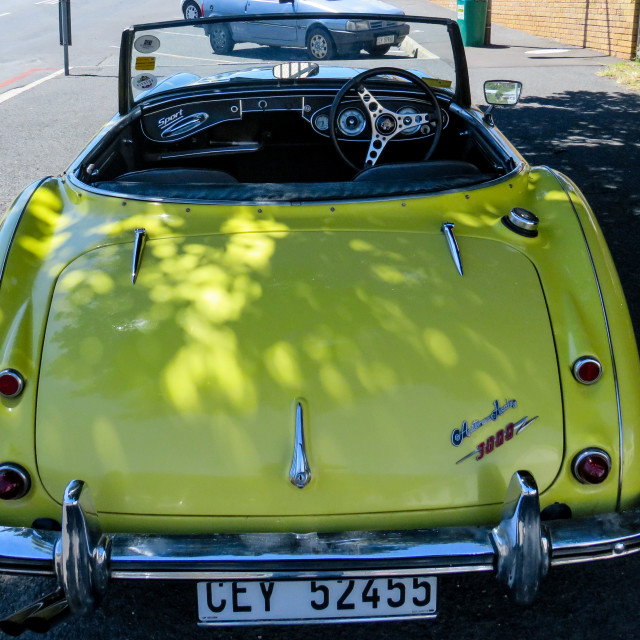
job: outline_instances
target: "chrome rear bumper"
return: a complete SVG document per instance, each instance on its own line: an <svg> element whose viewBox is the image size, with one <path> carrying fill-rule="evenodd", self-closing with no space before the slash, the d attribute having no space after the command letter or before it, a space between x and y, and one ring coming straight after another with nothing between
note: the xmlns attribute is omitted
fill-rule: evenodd
<svg viewBox="0 0 640 640"><path fill-rule="evenodd" d="M615 557L633 553L640 549L640 509L580 519L560 520L541 523L538 493L535 481L528 472L517 472L512 476L500 523L495 527L455 527L430 530L349 532L336 534L255 533L245 534L173 535L102 534L87 486L80 481L72 481L65 491L61 532L9 527L0 529L0 572L57 576L59 589L48 597L54 605L37 603L0 623L28 622L25 628L34 628L33 620L46 628L47 606L53 606L52 620L63 613L83 613L96 607L106 591L108 579L173 579L177 580L319 578L386 575L441 574L493 571L515 600L524 604L532 601L549 566L562 565ZM30 613L35 605L38 614Z"/></svg>

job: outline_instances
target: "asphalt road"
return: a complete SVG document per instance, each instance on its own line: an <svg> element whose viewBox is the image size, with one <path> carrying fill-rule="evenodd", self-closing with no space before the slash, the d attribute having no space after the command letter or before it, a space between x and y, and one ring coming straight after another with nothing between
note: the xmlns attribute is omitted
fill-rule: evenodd
<svg viewBox="0 0 640 640"><path fill-rule="evenodd" d="M60 625L48 637L124 639L217 637L222 640L319 640L347 638L387 639L525 639L636 639L640 558L630 557L616 561L554 570L545 581L536 605L525 610L508 602L490 577L483 575L440 579L440 617L434 622L393 623L208 630L197 628L195 586L175 583L113 584L103 607L93 615ZM548 164L570 175L585 192L597 214L612 251L627 296L636 330L640 336L640 273L637 268L637 245L640 238L640 184L636 175L640 162L640 97L595 74L609 59L595 52L568 47L494 26L493 47L468 50L474 99L481 102L481 81L491 78L521 79L526 85L521 105L496 112L497 124L532 164ZM58 44L57 5L31 0L3 0L0 10L0 158L3 162L0 183L0 209L4 209L23 187L42 176L61 173L103 123L116 111L117 53L121 28L132 23L179 17L179 0L72 0L73 40L70 78L60 74L33 86L62 68L62 50ZM0 577L0 610L7 613L53 588L51 581ZM400 0L408 12L421 0ZM453 15L434 5L436 15Z"/></svg>

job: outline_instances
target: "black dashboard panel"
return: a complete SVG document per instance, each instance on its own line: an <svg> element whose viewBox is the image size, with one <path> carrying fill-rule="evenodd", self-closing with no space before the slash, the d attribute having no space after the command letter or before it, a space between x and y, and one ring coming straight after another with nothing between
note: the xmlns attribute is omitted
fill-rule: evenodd
<svg viewBox="0 0 640 640"><path fill-rule="evenodd" d="M309 96L274 94L265 94L261 96L239 97L233 99L213 97L207 99L192 100L159 108L149 107L142 112L142 131L147 138L157 143L169 143L179 141L226 122L241 122L247 114L283 112L291 112L299 115L319 135L329 138L329 114L334 96L329 94ZM362 141L370 137L368 116L362 102L356 99L349 99L342 102L338 116L339 139L346 141ZM379 101L385 108L397 113L433 113L433 106L425 100L410 96L401 97L396 94L388 97L380 94ZM396 140L425 138L432 134L433 129L425 118L425 125L406 131ZM447 126L449 118L447 112L442 110L443 128ZM350 128L347 123L354 122L354 126Z"/></svg>

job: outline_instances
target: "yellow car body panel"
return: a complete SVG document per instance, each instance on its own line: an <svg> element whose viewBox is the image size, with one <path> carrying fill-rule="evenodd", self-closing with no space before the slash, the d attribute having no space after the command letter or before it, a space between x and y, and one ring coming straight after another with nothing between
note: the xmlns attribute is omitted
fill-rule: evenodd
<svg viewBox="0 0 640 640"><path fill-rule="evenodd" d="M25 500L1 504L5 524L28 525L37 517L58 517L62 488L78 471L106 475L92 483L98 511L125 530L200 531L205 521L228 530L313 530L429 526L489 522L499 511L510 475L524 465L536 470L543 506L564 501L577 514L604 512L638 502L638 458L634 440L639 426L637 351L619 283L591 213L571 184L539 167L485 188L373 202L341 202L296 206L278 205L174 204L109 197L71 188L64 180L50 179L32 194L11 245L0 292L3 361L24 373L27 383L21 398L2 401L0 457L17 461L32 474L34 487ZM299 397L308 405L311 484L302 492L290 484L288 475L293 449L294 404ZM594 486L578 484L569 467L576 452L595 446L610 452L614 469L605 483ZM524 415L538 418L519 435L480 460L473 456L455 464L500 430ZM516 397L519 406L476 430L458 447L451 445L451 432L463 422L487 418L494 402ZM539 237L518 237L500 219L515 205L540 214ZM603 377L596 385L579 385L570 371L576 356L594 355L603 363ZM440 229L444 222L454 223L465 274L459 278ZM134 232L140 227L149 235L136 285L130 284ZM437 397L435 370L421 378L422 362L439 366L450 383L441 405L428 406L424 399ZM149 344L132 354L131 332L143 334L150 322L158 353ZM433 287L417 286L420 294L403 308L399 297L421 273ZM181 334L173 332L164 315L164 302L174 302ZM390 340L367 341L372 321L383 327ZM313 286L343 285L336 310L329 292ZM473 324L479 315L492 338L485 345ZM398 446L404 460L384 464L384 452ZM136 380L150 371L140 402L136 401ZM123 409L112 409L112 396L131 393ZM166 425L148 424L155 413L169 413ZM191 460L183 443L195 434L196 446ZM296 269L289 277L280 256L292 259ZM373 392L381 389L390 403L375 403ZM601 292L616 305L602 313ZM508 287L507 277L516 273L522 286ZM446 311L456 308L455 323L447 325ZM464 298L477 313L464 317ZM171 360L159 354L166 344L173 350ZM291 296L301 302L291 310L284 307ZM65 355L82 364L75 374ZM303 342L294 344L299 320ZM531 356L545 350L542 366ZM618 416L616 382L623 398ZM510 350L500 354L499 334ZM211 320L204 323L196 310L204 310ZM475 347L463 360L460 347ZM396 412L410 418L395 425ZM258 352L246 352L255 337ZM97 322L82 325L83 313ZM423 317L433 310L436 322Z"/></svg>

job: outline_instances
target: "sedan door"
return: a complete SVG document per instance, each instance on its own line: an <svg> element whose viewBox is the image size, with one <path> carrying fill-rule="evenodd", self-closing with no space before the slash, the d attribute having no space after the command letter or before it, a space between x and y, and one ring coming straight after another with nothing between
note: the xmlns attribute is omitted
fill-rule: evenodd
<svg viewBox="0 0 640 640"><path fill-rule="evenodd" d="M257 44L278 45L294 45L296 41L296 21L281 21L248 23L244 25L246 40ZM289 14L293 16L295 12L295 6L294 1L282 3L278 0L248 0L245 11L247 15L271 14L284 15Z"/></svg>

